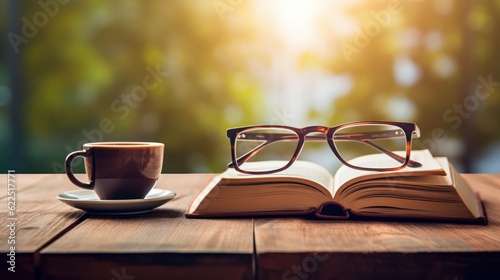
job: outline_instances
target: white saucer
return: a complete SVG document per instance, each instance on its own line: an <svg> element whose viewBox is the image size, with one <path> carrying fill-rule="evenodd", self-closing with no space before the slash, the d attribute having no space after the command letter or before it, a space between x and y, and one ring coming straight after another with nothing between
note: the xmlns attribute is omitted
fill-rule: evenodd
<svg viewBox="0 0 500 280"><path fill-rule="evenodd" d="M172 199L176 196L175 192L168 190L156 189L152 189L144 199L112 200L100 200L93 190L75 190L62 193L57 196L57 199L73 207L86 211L90 213L112 215L123 215L144 213L148 212Z"/></svg>

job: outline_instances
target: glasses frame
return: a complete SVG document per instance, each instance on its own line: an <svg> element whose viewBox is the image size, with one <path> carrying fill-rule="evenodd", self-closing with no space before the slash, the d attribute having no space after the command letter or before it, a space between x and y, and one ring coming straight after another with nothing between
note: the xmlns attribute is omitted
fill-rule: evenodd
<svg viewBox="0 0 500 280"><path fill-rule="evenodd" d="M412 167L421 167L421 163L410 159L412 139L420 137L420 130L415 123L405 122L379 121L358 121L356 122L351 122L331 127L321 126L310 126L299 128L281 125L257 125L233 128L227 129L227 137L229 138L231 147L231 163L228 164L228 168L233 168L241 173L257 175L270 174L282 171L290 167L299 156L303 148L305 141L326 141L335 155L342 163L350 168L367 171L394 171L399 170L407 166ZM397 127L404 131L406 139L406 155L404 158L371 142L370 140L398 137L401 137L399 130L393 130L393 134L387 134L392 131L385 131L381 134L367 132L363 133L345 134L338 134L335 136L345 138L351 141L359 141L371 146L403 164L397 167L381 168L372 168L353 166L341 157L335 145L333 137L336 131L349 127L364 126L366 125L389 125ZM289 162L284 167L266 171L250 171L240 169L240 166L248 160L263 148L272 143L278 141L288 141L298 141L297 145L296 149ZM252 134L245 134L246 140L266 140L264 142L240 157L236 159L236 141L239 135L243 132L256 129L267 129L286 129L292 131L298 136L297 140L294 134L290 139L291 134L269 133L267 140L262 134L255 138L249 138ZM307 135L311 133L320 133L323 135Z"/></svg>

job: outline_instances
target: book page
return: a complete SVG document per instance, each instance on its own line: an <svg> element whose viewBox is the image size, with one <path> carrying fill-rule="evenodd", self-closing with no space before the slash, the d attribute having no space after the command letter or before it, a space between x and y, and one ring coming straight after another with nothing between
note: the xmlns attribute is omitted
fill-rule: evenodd
<svg viewBox="0 0 500 280"><path fill-rule="evenodd" d="M353 213L365 215L411 217L409 216L432 217L462 219L473 219L481 216L475 195L467 184L462 181L446 157L436 157L435 159L447 175L443 176L428 175L420 176L403 176L371 179L362 181L341 189L336 194L336 198L346 204Z"/></svg>
<svg viewBox="0 0 500 280"><path fill-rule="evenodd" d="M202 204L204 199L217 185L220 182L221 178L221 174L220 174L218 175L217 175L213 178L211 180L201 191L192 202L187 211L188 213L192 213Z"/></svg>
<svg viewBox="0 0 500 280"><path fill-rule="evenodd" d="M334 181L330 172L318 164L306 161L297 160L288 168L282 171L270 174L260 175L254 175L244 174L232 169L228 169L226 172L222 173L222 177L228 181L234 179L234 184L241 184L246 181L250 183L255 183L260 181L267 182L291 181L300 182L305 180L310 181L315 183L316 187L320 188L319 190L332 197ZM245 170L255 170L272 169L277 166L282 166L286 164L280 161L263 161L259 162L249 162L245 163Z"/></svg>
<svg viewBox="0 0 500 280"><path fill-rule="evenodd" d="M335 175L334 188L333 193L338 192L341 187L345 187L364 180L368 180L378 178L392 178L400 176L414 176L437 175L446 175L446 174L440 165L428 150L411 151L411 159L419 162L423 165L420 167L406 167L397 171L364 171L351 168L344 165L339 168ZM363 162L362 166L371 166L375 167L380 165L380 161L386 158L384 155L374 154L353 159L349 162L352 164ZM403 157L406 152L395 152Z"/></svg>
<svg viewBox="0 0 500 280"><path fill-rule="evenodd" d="M475 194L466 181L460 175L450 163L451 175L453 179L455 188L456 188L458 193L467 207L473 214L475 217L479 217L482 213L480 213L480 208Z"/></svg>
<svg viewBox="0 0 500 280"><path fill-rule="evenodd" d="M245 215L275 212L289 212L304 213L313 211L324 202L332 200L331 190L333 186L333 176L323 167L314 163L301 161L297 161L289 168L281 172L261 175L251 175L241 173L233 169L229 169L213 178L201 191L187 210L187 215L220 215L224 214ZM253 162L245 166L246 170L254 168L261 170L283 165L287 163L265 161L267 162Z"/></svg>

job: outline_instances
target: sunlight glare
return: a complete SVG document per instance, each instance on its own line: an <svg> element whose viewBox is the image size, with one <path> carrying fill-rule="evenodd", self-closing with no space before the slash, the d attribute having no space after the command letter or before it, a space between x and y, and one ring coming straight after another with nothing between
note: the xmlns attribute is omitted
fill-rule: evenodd
<svg viewBox="0 0 500 280"><path fill-rule="evenodd" d="M309 46L317 43L320 36L318 27L321 9L323 5L323 1L288 0L282 0L280 1L265 2L265 8L270 10L276 33L288 44L299 46Z"/></svg>

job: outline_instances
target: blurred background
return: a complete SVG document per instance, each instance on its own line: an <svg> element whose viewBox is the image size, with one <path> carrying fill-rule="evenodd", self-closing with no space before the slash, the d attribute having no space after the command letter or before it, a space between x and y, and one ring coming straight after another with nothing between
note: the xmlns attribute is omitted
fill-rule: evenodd
<svg viewBox="0 0 500 280"><path fill-rule="evenodd" d="M360 120L388 120L417 122L423 135L413 145L414 149L428 148L435 156L448 156L460 172L500 172L500 43L500 0L457 1L451 0L312 1L300 0L190 0L180 1L146 0L111 0L107 1L47 0L34 1L0 0L0 30L2 35L0 77L0 173L13 169L18 173L63 173L64 160L69 151L80 150L85 142L124 140L135 141L158 141L166 144L164 172L222 172L229 161L229 144L224 131L230 127L257 124L283 124L301 127L314 124L332 126L345 122ZM326 144L304 150L303 158L315 161L334 171L339 163ZM75 169L83 171L82 160L74 162Z"/></svg>

